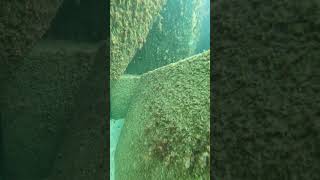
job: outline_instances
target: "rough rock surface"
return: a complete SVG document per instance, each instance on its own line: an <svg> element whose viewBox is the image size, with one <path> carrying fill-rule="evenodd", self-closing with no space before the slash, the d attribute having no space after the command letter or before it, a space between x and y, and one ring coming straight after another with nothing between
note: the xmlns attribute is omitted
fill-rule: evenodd
<svg viewBox="0 0 320 180"><path fill-rule="evenodd" d="M155 0L151 1L137 0L111 0L110 7L110 16L111 38L111 57L110 78L114 80L119 78L123 73L132 59L137 50L142 47L150 30L155 18L160 12L163 6L166 2L166 0Z"/></svg>
<svg viewBox="0 0 320 180"><path fill-rule="evenodd" d="M100 47L95 57L93 67L85 80L81 85L75 99L72 116L64 131L63 138L58 151L51 175L48 179L51 180L101 180L109 178L107 172L109 168L107 166L108 153L107 142L108 134L107 130L109 126L109 114L107 114L109 107L106 97L107 87L107 60L106 43Z"/></svg>
<svg viewBox="0 0 320 180"><path fill-rule="evenodd" d="M58 146L63 136L63 129L70 118L69 114L74 104L74 95L80 87L81 82L85 79L92 67L94 61L90 61L96 52L97 46L91 45L82 47L77 45L72 49L72 44L52 43L40 43L32 50L31 54L24 59L21 66L12 74L12 78L8 83L4 92L4 105L1 110L2 120L3 151L5 174L7 179L32 179L36 180L45 177L50 172Z"/></svg>
<svg viewBox="0 0 320 180"><path fill-rule="evenodd" d="M141 76L140 84L138 89L139 93L133 100L125 120L116 153L116 179L120 180L127 179L189 179L209 179L209 170L210 166L209 161L210 156L209 139L209 127L210 123L209 114L209 73L210 75L209 66L209 51L195 56L191 57L149 72Z"/></svg>
<svg viewBox="0 0 320 180"><path fill-rule="evenodd" d="M47 30L62 1L63 0L47 0L41 1L29 0L25 1L13 0L5 0L0 2L0 99L1 141L0 176L12 180L42 180L50 174L55 159L60 157L59 150L59 145L65 134L63 130L67 124L74 121L71 113L75 106L86 106L86 102L81 102L75 97L89 72L95 72L91 69L93 64L92 57L96 51L96 46L92 47L82 46L80 42L75 46L68 44L64 46L58 43L50 44L36 44ZM102 144L106 145L105 137L100 134L102 126L105 131L107 126L101 122L84 126L91 128L90 133L84 132L86 138L93 131L97 132L91 142L90 146L92 150L80 155L84 162L78 165L89 167L84 170L73 171L63 177L67 179L77 179L89 169L91 172L95 171L94 176L84 176L84 179L103 179L106 174L102 173L107 163L99 161L108 159L102 152L107 150ZM105 118L106 108L105 93L97 93L100 104L96 103L95 109L101 113L99 119ZM94 79L96 84L90 85L90 91L94 91L96 87L101 87L107 78L105 73L104 79ZM77 113L84 115L78 119L88 118L84 107ZM99 57L105 63L106 52ZM63 164L69 165L74 161L70 159ZM95 158L96 153L99 149L99 158ZM97 33L102 33L103 29L99 29ZM95 168L98 161L100 168ZM89 89L81 90L89 93ZM94 97L88 96L88 101ZM74 124L75 129L80 128Z"/></svg>
<svg viewBox="0 0 320 180"><path fill-rule="evenodd" d="M216 93L214 110L213 133L212 143L213 151L212 171L213 179L220 180L226 179L249 180L257 180L302 179L315 180L320 179L320 127L319 123L320 115L319 77L320 61L319 20L320 4L318 0L302 1L295 1L277 0L265 1L247 0L243 1L229 0L213 1L212 19L213 53L213 59L215 70L213 86Z"/></svg>
<svg viewBox="0 0 320 180"><path fill-rule="evenodd" d="M173 1L168 1L156 19L147 37L146 42L142 48L143 49L138 50L127 68L126 72L130 74L142 74L146 72L188 57L194 54L199 36L200 17L199 16L201 4L201 0L177 0Z"/></svg>
<svg viewBox="0 0 320 180"><path fill-rule="evenodd" d="M0 57L0 83L7 77L8 72L10 72L10 69L14 68L22 61L22 57L26 55L26 53L30 51L35 42L38 41L45 32L49 27L50 23L62 1L63 0L44 0L40 1L36 0L21 1L17 0L2 0L0 3L0 50L1 48Z"/></svg>

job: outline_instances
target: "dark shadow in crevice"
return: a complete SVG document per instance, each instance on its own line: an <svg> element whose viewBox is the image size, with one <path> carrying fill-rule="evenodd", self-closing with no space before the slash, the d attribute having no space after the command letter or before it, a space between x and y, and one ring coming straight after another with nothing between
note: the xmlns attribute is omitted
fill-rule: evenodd
<svg viewBox="0 0 320 180"><path fill-rule="evenodd" d="M107 39L107 27L106 25L107 17L105 14L105 2L101 0L64 0L64 1L58 12L56 16L53 20L50 28L44 36L43 39L48 40L61 40L76 41L95 42Z"/></svg>
<svg viewBox="0 0 320 180"><path fill-rule="evenodd" d="M3 142L2 127L2 122L3 124L2 119L2 114L0 110L0 180L2 180L3 176L3 172L4 168L3 165L4 161L3 154Z"/></svg>

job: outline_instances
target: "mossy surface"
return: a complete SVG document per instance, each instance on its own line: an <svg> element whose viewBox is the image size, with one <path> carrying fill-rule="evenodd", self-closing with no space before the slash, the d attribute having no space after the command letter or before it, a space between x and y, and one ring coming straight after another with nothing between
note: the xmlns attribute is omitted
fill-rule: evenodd
<svg viewBox="0 0 320 180"><path fill-rule="evenodd" d="M5 61L9 58L18 57L22 57L25 53L29 51L33 44L35 42L41 38L42 34L48 29L51 19L55 16L56 12L62 1L63 0L45 0L40 2L36 0L23 1L13 0L3 0L0 4L0 18L1 16L0 25L0 47L1 51L0 56L1 61Z"/></svg>
<svg viewBox="0 0 320 180"><path fill-rule="evenodd" d="M24 58L27 54L32 48L35 42L37 42L49 27L51 21L58 9L61 4L62 0L44 0L40 2L36 0L21 1L17 0L2 0L0 3L0 74L0 108L4 106L3 97L4 93L3 92L7 82L10 81L12 73L21 65Z"/></svg>
<svg viewBox="0 0 320 180"><path fill-rule="evenodd" d="M320 2L318 0L302 1L271 0L265 1L247 0L243 1L231 0L213 1L212 19L213 25L212 32L214 72L213 93L216 92L214 104L212 150L213 154L212 175L215 180L233 179L240 180L295 180L305 179L312 180L320 179L320 129L319 122L320 96L319 75L320 63L319 58L320 54L319 23Z"/></svg>
<svg viewBox="0 0 320 180"><path fill-rule="evenodd" d="M140 76L126 75L122 75L118 81L113 85L110 94L111 92L111 118L113 119L117 119L124 118L127 113L132 97L136 94L136 90L139 84L140 80Z"/></svg>
<svg viewBox="0 0 320 180"><path fill-rule="evenodd" d="M111 0L110 7L111 46L111 56L110 79L118 79L123 73L132 59L137 50L142 47L150 30L155 18L159 13L163 6L166 2L166 0L154 0L150 1L138 0Z"/></svg>
<svg viewBox="0 0 320 180"><path fill-rule="evenodd" d="M92 67L93 62L89 60L94 54L96 50L96 45L86 46L86 51L79 49L68 50L69 44L65 46L62 44L46 49L46 44L39 43L27 57L23 61L22 66L15 70L11 78L6 87L3 95L4 105L1 110L2 118L2 132L4 145L3 150L5 177L8 179L32 179L36 180L45 177L50 171L54 160L58 145L62 139L63 129L71 116L69 114L72 109L74 102L74 94L79 88L81 83L85 78Z"/></svg>
<svg viewBox="0 0 320 180"><path fill-rule="evenodd" d="M135 97L126 117L124 126L121 133L116 153L116 179L120 180L125 179L200 179L209 179L209 160L210 156L209 139L210 120L209 117L209 84L210 72L209 51L205 53L182 60L147 73L141 76L140 85L138 90L140 93Z"/></svg>
<svg viewBox="0 0 320 180"><path fill-rule="evenodd" d="M132 74L140 74L177 61L188 57L194 54L199 36L199 8L201 5L201 0L171 0L166 3L159 16L157 16L147 37L146 42L140 51L139 49L127 68L126 72Z"/></svg>
<svg viewBox="0 0 320 180"><path fill-rule="evenodd" d="M72 110L72 114L63 134L63 138L58 149L51 174L47 179L52 180L98 180L107 179L107 160L108 156L107 143L107 132L109 121L107 112L108 106L106 97L107 85L107 75L106 71L107 67L106 59L107 55L106 48L106 44L104 43L97 52L94 58L89 60L94 63L86 79L81 84L78 90L75 94L75 102Z"/></svg>
<svg viewBox="0 0 320 180"><path fill-rule="evenodd" d="M22 1L16 0L2 0L0 3L0 50L1 48L0 57L0 84L7 78L9 73L20 64L27 52L29 52L34 44L34 42L38 41L48 28L49 28L50 22L56 13L62 1L63 0L45 0L41 1L35 0Z"/></svg>

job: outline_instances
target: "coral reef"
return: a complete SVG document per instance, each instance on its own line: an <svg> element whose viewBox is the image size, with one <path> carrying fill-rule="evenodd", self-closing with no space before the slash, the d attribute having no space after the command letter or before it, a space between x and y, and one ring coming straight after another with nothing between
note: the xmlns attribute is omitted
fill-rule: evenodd
<svg viewBox="0 0 320 180"><path fill-rule="evenodd" d="M133 100L126 117L124 126L118 143L116 154L116 179L120 180L125 179L198 179L209 179L209 170L210 166L209 161L210 156L209 139L210 122L209 115L209 106L210 102L209 98L210 64L209 57L210 53L208 51L203 53L168 65L146 73L141 76L139 88L139 93Z"/></svg>
<svg viewBox="0 0 320 180"><path fill-rule="evenodd" d="M110 16L111 38L111 57L110 78L113 80L118 79L123 73L132 59L137 50L142 47L151 28L155 18L160 12L163 6L166 2L166 0L155 0L151 1L137 0L111 0L110 7Z"/></svg>
<svg viewBox="0 0 320 180"><path fill-rule="evenodd" d="M111 84L114 84L110 90L111 106L111 118L113 119L117 119L124 118L126 114L131 103L131 101L132 97L136 94L136 90L138 86L140 81L140 77L139 76L127 75L122 75L119 80L116 81L118 82L111 82Z"/></svg>

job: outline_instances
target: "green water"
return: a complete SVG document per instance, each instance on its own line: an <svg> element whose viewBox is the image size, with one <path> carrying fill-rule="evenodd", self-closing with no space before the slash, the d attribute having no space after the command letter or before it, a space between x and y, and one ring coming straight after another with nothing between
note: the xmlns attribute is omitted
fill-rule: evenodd
<svg viewBox="0 0 320 180"><path fill-rule="evenodd" d="M110 165L112 174L111 179L121 180L128 179L209 179L210 160L209 135L209 84L210 64L209 60L210 30L210 0L169 0L162 6L159 14L153 17L145 41L140 48L136 49L133 58L128 58L129 62L119 79L111 81L111 131L110 138L111 144ZM149 12L140 9L148 8L147 3L137 0L118 5L124 6L136 3L134 7L140 12ZM119 8L117 16L125 15L130 12ZM129 39L123 38L120 43L128 43ZM117 34L113 33L111 38L118 39ZM137 24L132 30L139 29L141 25ZM124 58L126 58L126 51L122 49ZM110 27L116 32L118 27ZM134 46L127 46L129 50ZM111 60L112 64L117 60ZM125 21L120 24L127 24ZM130 13L136 9L131 9ZM135 21L133 16L131 21Z"/></svg>

